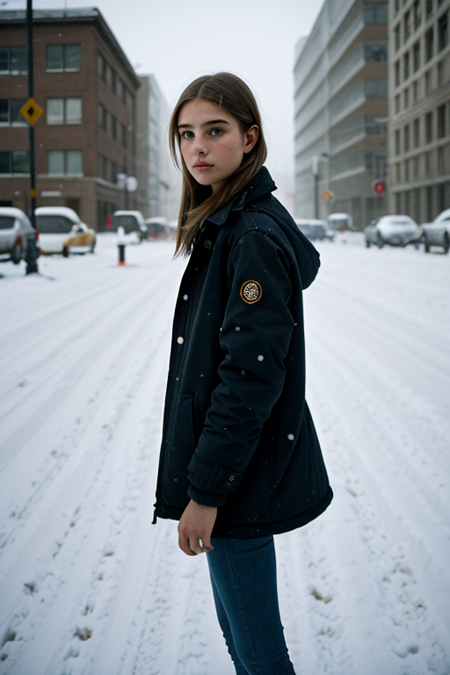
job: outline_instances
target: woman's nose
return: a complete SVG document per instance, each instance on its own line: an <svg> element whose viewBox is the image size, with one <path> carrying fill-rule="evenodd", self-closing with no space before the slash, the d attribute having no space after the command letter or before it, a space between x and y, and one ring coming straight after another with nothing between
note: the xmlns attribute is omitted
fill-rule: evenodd
<svg viewBox="0 0 450 675"><path fill-rule="evenodd" d="M197 136L194 141L193 150L194 154L205 154L206 148L205 143L203 138Z"/></svg>

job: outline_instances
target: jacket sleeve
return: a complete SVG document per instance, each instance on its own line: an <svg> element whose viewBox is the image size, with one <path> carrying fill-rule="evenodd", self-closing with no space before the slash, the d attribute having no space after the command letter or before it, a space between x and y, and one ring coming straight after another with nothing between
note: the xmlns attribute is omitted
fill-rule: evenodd
<svg viewBox="0 0 450 675"><path fill-rule="evenodd" d="M281 393L285 375L285 361L295 323L287 305L292 291L289 275L289 255L270 237L259 230L251 230L243 235L232 247L228 265L228 282L231 288L220 336L220 344L226 355L219 368L220 381L214 391L200 440L188 468L188 477L192 488L189 496L195 500L211 506L222 506L228 493L237 489L255 450L263 427Z"/></svg>

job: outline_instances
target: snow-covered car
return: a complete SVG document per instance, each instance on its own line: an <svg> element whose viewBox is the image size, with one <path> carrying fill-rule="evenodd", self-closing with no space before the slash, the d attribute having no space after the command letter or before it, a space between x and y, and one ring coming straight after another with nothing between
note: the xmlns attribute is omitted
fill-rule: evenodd
<svg viewBox="0 0 450 675"><path fill-rule="evenodd" d="M450 247L450 209L446 209L437 216L433 222L422 224L423 238L426 254L430 251L430 246L438 246L443 248L446 255L449 251Z"/></svg>
<svg viewBox="0 0 450 675"><path fill-rule="evenodd" d="M112 220L112 228L114 232L117 232L119 227L123 228L125 234L128 235L128 239L129 243L139 243L148 237L148 230L143 216L140 211L132 210L120 210L113 213Z"/></svg>
<svg viewBox="0 0 450 675"><path fill-rule="evenodd" d="M394 246L405 246L412 243L418 245L420 240L421 230L415 221L410 217L406 215L389 215L376 219L372 220L370 224L365 228L364 232L366 247L370 247L371 243L381 248L386 244Z"/></svg>
<svg viewBox="0 0 450 675"><path fill-rule="evenodd" d="M347 213L333 213L328 216L328 226L330 230L339 231L345 231L353 229L353 223L352 216Z"/></svg>
<svg viewBox="0 0 450 675"><path fill-rule="evenodd" d="M71 253L77 253L94 252L96 244L96 232L81 221L78 215L73 209L66 207L40 207L35 210L37 228L39 232L39 244L41 252L47 254L60 253L67 257Z"/></svg>
<svg viewBox="0 0 450 675"><path fill-rule="evenodd" d="M313 219L296 219L296 224L306 237L312 241L315 240L324 240L328 239L332 241L334 239L335 233L327 229L325 221Z"/></svg>
<svg viewBox="0 0 450 675"><path fill-rule="evenodd" d="M19 264L22 259L26 259L27 251L28 247L34 245L38 238L38 232L33 228L29 219L23 211L14 207L0 207L0 261L11 261L15 264ZM39 251L36 250L36 256Z"/></svg>

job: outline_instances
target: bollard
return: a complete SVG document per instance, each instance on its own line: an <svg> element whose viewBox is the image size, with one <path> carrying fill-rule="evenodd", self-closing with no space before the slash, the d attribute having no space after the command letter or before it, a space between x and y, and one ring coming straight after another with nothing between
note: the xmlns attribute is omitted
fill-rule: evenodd
<svg viewBox="0 0 450 675"><path fill-rule="evenodd" d="M126 266L125 257L125 233L123 227L118 227L118 253L119 255L118 266Z"/></svg>

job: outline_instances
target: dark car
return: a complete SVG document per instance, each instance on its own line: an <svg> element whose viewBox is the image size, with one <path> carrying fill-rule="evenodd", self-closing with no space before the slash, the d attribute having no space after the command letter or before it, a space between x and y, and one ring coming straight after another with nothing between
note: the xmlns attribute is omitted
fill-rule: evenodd
<svg viewBox="0 0 450 675"><path fill-rule="evenodd" d="M334 240L335 233L327 229L325 221L313 219L296 219L296 223L299 228L308 239L312 241L319 240Z"/></svg>

